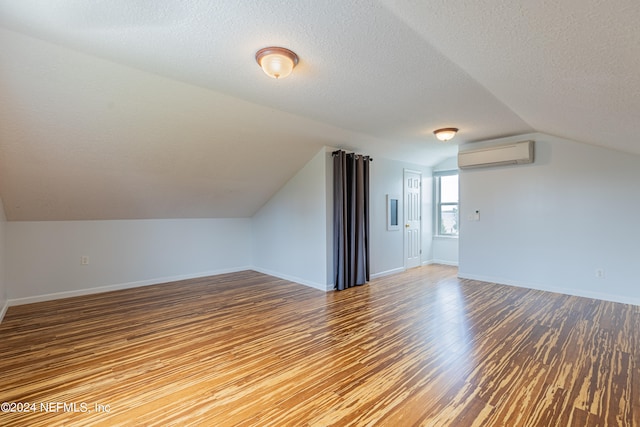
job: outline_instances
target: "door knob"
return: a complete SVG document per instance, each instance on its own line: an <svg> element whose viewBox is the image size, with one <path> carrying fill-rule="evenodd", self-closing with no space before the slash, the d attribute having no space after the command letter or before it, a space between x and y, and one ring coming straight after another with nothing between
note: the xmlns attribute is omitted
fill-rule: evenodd
<svg viewBox="0 0 640 427"><path fill-rule="evenodd" d="M409 228L410 226L410 224L406 224L405 227L405 228Z"/></svg>

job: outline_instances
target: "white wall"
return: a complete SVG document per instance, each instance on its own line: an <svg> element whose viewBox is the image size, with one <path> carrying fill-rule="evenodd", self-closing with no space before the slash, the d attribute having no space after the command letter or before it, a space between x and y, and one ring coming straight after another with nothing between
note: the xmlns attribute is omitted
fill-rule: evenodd
<svg viewBox="0 0 640 427"><path fill-rule="evenodd" d="M449 265L458 265L459 261L459 257L458 238L446 237L439 237L434 235L433 240L433 262L435 263ZM433 171L438 172L443 171L458 170L457 156L446 159L442 162L434 166ZM435 230L435 222L434 224L434 232Z"/></svg>
<svg viewBox="0 0 640 427"><path fill-rule="evenodd" d="M5 261L6 255L6 231L7 223L2 200L0 198L0 320L1 322L8 307L6 279L6 265Z"/></svg>
<svg viewBox="0 0 640 427"><path fill-rule="evenodd" d="M255 270L324 290L333 287L330 281L327 265L329 261L327 207L329 195L333 188L328 188L327 165L331 156L330 150L323 148L260 209L252 218L253 249L253 265Z"/></svg>
<svg viewBox="0 0 640 427"><path fill-rule="evenodd" d="M640 156L610 150L542 134L534 134L488 142L489 144L532 139L536 141L535 163L530 165L508 166L462 171L460 177L461 218L459 276L464 277L628 303L640 304L640 289L637 270L640 227L638 220L640 209ZM476 210L480 210L480 222L468 221L466 216ZM604 278L596 278L596 269L604 270Z"/></svg>
<svg viewBox="0 0 640 427"><path fill-rule="evenodd" d="M333 228L332 195L333 189L331 149L323 148L250 219L195 219L95 221L0 222L0 234L6 229L6 279L9 304L18 304L71 296L246 269L252 269L324 290L333 289L333 263L332 242ZM432 172L430 168L376 157L371 165L371 267L373 277L404 270L403 231L386 231L386 194L403 196L403 170L421 170L423 178L423 263L432 262ZM89 256L89 265L81 265L81 256Z"/></svg>
<svg viewBox="0 0 640 427"><path fill-rule="evenodd" d="M12 304L17 304L119 288L135 286L246 269L251 265L250 219L177 219L171 220L74 221L40 222L6 222L8 296ZM89 256L89 265L81 265L81 256Z"/></svg>
<svg viewBox="0 0 640 427"><path fill-rule="evenodd" d="M438 164L433 167L433 172L438 172L454 170L458 170L458 161L457 156L453 156L444 160Z"/></svg>
<svg viewBox="0 0 640 427"><path fill-rule="evenodd" d="M332 249L333 223L332 200L333 186L331 148L326 148L320 152L269 201L253 218L253 263L256 270L324 290L333 290L333 254ZM422 171L423 180L423 262L430 262L432 257L432 168L375 157L370 166L371 274L376 277L404 270L403 231L386 231L386 194L394 194L403 197L403 169Z"/></svg>
<svg viewBox="0 0 640 427"><path fill-rule="evenodd" d="M443 237L434 236L433 241L433 255L432 259L433 263L456 266L459 264L459 238Z"/></svg>
<svg viewBox="0 0 640 427"><path fill-rule="evenodd" d="M404 247L404 235L402 224L399 230L387 231L387 217L386 198L387 194L399 196L401 203L403 196L403 175L405 169L422 172L423 183L422 204L422 263L429 263L432 258L432 214L433 210L432 177L432 169L428 167L375 157L371 165L370 174L370 214L371 226L370 230L371 244L371 270L372 276L376 277L399 272L405 270ZM399 218L404 218L404 212L400 203Z"/></svg>

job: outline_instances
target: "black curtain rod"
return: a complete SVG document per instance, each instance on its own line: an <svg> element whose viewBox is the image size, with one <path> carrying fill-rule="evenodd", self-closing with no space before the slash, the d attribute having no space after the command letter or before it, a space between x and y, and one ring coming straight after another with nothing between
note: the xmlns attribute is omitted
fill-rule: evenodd
<svg viewBox="0 0 640 427"><path fill-rule="evenodd" d="M362 154L358 154L353 152L349 153L343 150L337 150L333 152L332 151L332 156L336 156L337 155L341 152L346 152L344 153L357 156L368 157L369 157L369 161L373 161L373 158Z"/></svg>

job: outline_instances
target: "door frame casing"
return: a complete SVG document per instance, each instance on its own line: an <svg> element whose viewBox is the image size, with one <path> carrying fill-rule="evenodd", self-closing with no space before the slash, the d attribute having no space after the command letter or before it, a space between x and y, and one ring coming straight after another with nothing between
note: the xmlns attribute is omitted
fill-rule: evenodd
<svg viewBox="0 0 640 427"><path fill-rule="evenodd" d="M406 225L408 221L407 196L407 190L406 182L408 173L418 175L420 184L419 189L418 207L419 209L419 226L418 233L420 253L418 266L422 265L422 235L423 227L422 220L423 216L422 207L423 187L422 176L423 175L422 171L404 168L403 171L403 180L402 182L403 194L403 259L404 269L407 270L409 268L408 263L408 250L407 233L404 225Z"/></svg>

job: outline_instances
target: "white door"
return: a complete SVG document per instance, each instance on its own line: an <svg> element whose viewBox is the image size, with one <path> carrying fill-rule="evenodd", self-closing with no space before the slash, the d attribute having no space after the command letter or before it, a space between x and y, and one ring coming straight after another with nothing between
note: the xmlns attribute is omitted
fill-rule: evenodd
<svg viewBox="0 0 640 427"><path fill-rule="evenodd" d="M421 174L422 173L404 170L404 209L405 223L404 227L405 265L407 269L421 266Z"/></svg>

